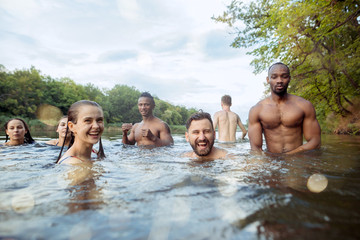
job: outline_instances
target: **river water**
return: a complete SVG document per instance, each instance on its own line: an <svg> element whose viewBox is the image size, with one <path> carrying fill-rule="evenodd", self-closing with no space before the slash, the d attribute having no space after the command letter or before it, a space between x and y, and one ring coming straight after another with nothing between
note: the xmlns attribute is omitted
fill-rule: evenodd
<svg viewBox="0 0 360 240"><path fill-rule="evenodd" d="M134 146L122 146L120 135L108 135L103 138L104 147L107 158L101 161L96 161L91 169L87 169L85 180L78 182L74 181L74 176L84 175L84 171L76 167L53 164L59 152L58 147L43 144L48 138L43 134L35 134L36 145L0 147L0 239L194 239L360 239L360 136L322 136L322 149L293 156L254 156L249 153L250 144L247 140L233 144L214 143L218 147L225 148L233 155L231 159L200 162L181 157L182 153L192 150L182 135L174 135L175 146L153 149L141 149ZM326 187L323 191L317 192L310 191L307 184L311 176L318 176L320 186ZM0 136L0 141L4 143L4 137Z"/></svg>

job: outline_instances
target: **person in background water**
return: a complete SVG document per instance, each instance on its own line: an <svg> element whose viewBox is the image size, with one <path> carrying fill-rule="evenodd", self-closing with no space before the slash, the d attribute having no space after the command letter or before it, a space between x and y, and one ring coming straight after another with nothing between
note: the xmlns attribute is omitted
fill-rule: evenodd
<svg viewBox="0 0 360 240"><path fill-rule="evenodd" d="M131 123L124 123L122 126L123 135L122 142L123 144L127 144L134 145L136 142L138 146L153 146L158 147L172 145L173 143L173 139L171 135L170 129L168 125L160 119L153 115L153 111L155 107L155 102L152 96L147 92L143 92L140 96L138 100L138 108L143 120L139 123L135 123L133 127ZM128 135L128 131L130 131L129 137Z"/></svg>
<svg viewBox="0 0 360 240"><path fill-rule="evenodd" d="M68 119L67 132L70 131L72 132L71 138L75 138L72 140L74 141L70 140L70 144L68 149L62 157L61 156L62 151L64 146L65 140L62 146L58 159L56 163L61 164L72 164L91 163L91 156L93 145L99 142L99 150L97 153L98 160L104 158L105 156L101 140L101 136L103 132L104 128L104 118L102 109L99 104L95 102L86 100L81 100L71 105L68 111Z"/></svg>
<svg viewBox="0 0 360 240"><path fill-rule="evenodd" d="M70 135L71 135L71 131L67 131L67 121L68 117L65 115L59 120L58 125L56 132L58 133L58 139L52 139L46 142L46 144L58 146L63 146L61 145L69 146L70 140L71 140ZM66 142L64 144L64 142L66 138Z"/></svg>
<svg viewBox="0 0 360 240"><path fill-rule="evenodd" d="M35 142L33 138L31 136L29 128L25 121L19 118L13 118L6 122L4 126L5 131L6 135L5 145L10 146L22 145L22 144L26 143L30 144ZM8 143L8 141L10 137L10 141Z"/></svg>
<svg viewBox="0 0 360 240"><path fill-rule="evenodd" d="M242 123L240 117L235 113L230 110L231 104L232 106L232 101L231 96L227 95L224 95L221 99L221 104L222 110L215 113L214 118L214 128L218 127L219 141L224 142L236 142L236 135L237 125L239 126L242 131L242 139L244 139L247 133L246 129Z"/></svg>
<svg viewBox="0 0 360 240"><path fill-rule="evenodd" d="M270 86L271 95L258 103L252 107L249 113L249 125L248 129L251 148L254 152L258 152L262 153L262 133L264 133L268 152L275 153L281 153L292 154L308 150L319 148L321 144L321 132L319 124L316 118L315 110L312 104L308 101L300 97L286 93L291 78L288 66L280 62L270 65L268 72L267 81ZM303 135L307 142L303 144Z"/></svg>
<svg viewBox="0 0 360 240"><path fill-rule="evenodd" d="M190 116L186 123L187 130L185 134L186 141L189 142L194 152L185 153L184 157L197 158L203 160L211 160L223 158L227 155L227 150L217 148L213 146L216 136L216 134L210 114L205 112L200 111Z"/></svg>

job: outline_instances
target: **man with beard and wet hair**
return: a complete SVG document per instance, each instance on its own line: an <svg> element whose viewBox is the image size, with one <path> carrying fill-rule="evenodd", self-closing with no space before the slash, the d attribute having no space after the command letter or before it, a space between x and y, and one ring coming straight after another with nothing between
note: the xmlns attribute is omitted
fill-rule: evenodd
<svg viewBox="0 0 360 240"><path fill-rule="evenodd" d="M172 138L169 126L163 121L153 115L153 111L155 107L155 102L151 94L147 92L143 92L140 96L138 100L138 108L143 120L141 122L134 124L134 126L130 123L124 123L122 126L123 134L123 138L122 140L123 144L127 144L134 145L136 142L138 146L143 146L158 147L172 145L173 143L173 138ZM129 137L127 134L129 130L130 132Z"/></svg>
<svg viewBox="0 0 360 240"><path fill-rule="evenodd" d="M214 129L212 120L210 114L205 112L200 111L195 113L187 120L186 125L187 130L185 133L186 140L190 143L191 147L195 151L186 153L185 156L187 157L205 159L207 160L223 158L227 155L227 151L222 149L217 148L213 146L214 144L216 134Z"/></svg>
<svg viewBox="0 0 360 240"><path fill-rule="evenodd" d="M262 100L252 107L249 113L249 124L248 131L251 148L254 152L262 153L262 142L263 144L262 134L264 134L268 153L279 153L292 154L308 150L319 148L321 144L321 132L319 124L316 118L315 110L312 104L308 101L300 97L293 95L287 93L287 88L291 78L289 67L281 62L279 62L270 66L268 71L267 82L270 86L271 95ZM303 136L307 142L303 143Z"/></svg>

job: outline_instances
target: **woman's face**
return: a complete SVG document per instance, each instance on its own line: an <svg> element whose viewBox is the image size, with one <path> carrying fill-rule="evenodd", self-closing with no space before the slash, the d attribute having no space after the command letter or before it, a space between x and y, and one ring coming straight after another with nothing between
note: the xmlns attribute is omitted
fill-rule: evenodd
<svg viewBox="0 0 360 240"><path fill-rule="evenodd" d="M78 114L77 123L75 124L71 122L68 123L70 130L74 133L75 137L75 142L81 142L91 144L95 144L99 141L104 129L104 122L103 112L99 107L86 105L81 107Z"/></svg>
<svg viewBox="0 0 360 240"><path fill-rule="evenodd" d="M10 138L10 140L23 141L24 141L24 137L27 131L26 130L24 125L22 121L15 119L9 122L7 126L6 133Z"/></svg>
<svg viewBox="0 0 360 240"><path fill-rule="evenodd" d="M62 118L59 122L59 123L58 127L56 131L59 135L59 138L65 138L67 123L67 117ZM71 133L71 131L68 131L68 136L66 137L69 137Z"/></svg>

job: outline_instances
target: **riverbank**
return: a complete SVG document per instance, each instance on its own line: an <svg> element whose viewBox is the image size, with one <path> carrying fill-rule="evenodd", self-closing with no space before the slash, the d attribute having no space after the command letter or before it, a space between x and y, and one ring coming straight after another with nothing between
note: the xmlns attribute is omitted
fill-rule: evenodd
<svg viewBox="0 0 360 240"><path fill-rule="evenodd" d="M329 115L324 122L320 122L321 128L323 134L330 134L353 135L360 135L360 111L355 111L355 114L349 116L343 117L337 117L334 115ZM44 124L40 120L36 119L30 119L19 117L25 120L28 124L31 132L35 131L39 131L54 132L54 134L56 130L56 126L52 126ZM113 123L109 124L105 124L105 128L104 131L110 133L122 134L121 124L116 124ZM186 130L185 125L170 125L171 132L174 134L184 134ZM11 118L4 116L0 116L0 131L4 132L4 124Z"/></svg>
<svg viewBox="0 0 360 240"><path fill-rule="evenodd" d="M39 120L37 119L31 119L20 117L18 117L24 120L28 125L30 129L31 132L43 131L46 132L54 132L55 134L57 126L53 126L45 124ZM110 123L112 124L105 124L105 126L104 131L110 133L122 134L121 124L116 124ZM170 129L173 134L184 134L186 130L186 129L185 125L169 125ZM0 131L5 131L4 126L5 123L10 119L16 117L12 117L0 116Z"/></svg>
<svg viewBox="0 0 360 240"><path fill-rule="evenodd" d="M353 105L347 107L350 113L353 113L343 117L338 115L333 114L329 114L326 119L325 121L326 122L321 124L322 128L325 132L326 133L340 134L349 135L360 135L360 99L353 103ZM325 126L324 128L322 127Z"/></svg>

